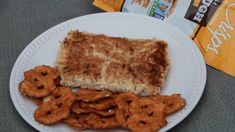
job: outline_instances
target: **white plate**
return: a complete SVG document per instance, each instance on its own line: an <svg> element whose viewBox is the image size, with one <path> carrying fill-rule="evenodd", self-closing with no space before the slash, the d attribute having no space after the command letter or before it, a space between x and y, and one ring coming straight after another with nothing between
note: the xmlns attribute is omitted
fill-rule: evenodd
<svg viewBox="0 0 235 132"><path fill-rule="evenodd" d="M68 31L78 29L81 31L86 31L94 33L100 33L117 37L140 38L151 38L155 37L167 41L169 44L169 53L171 66L164 86L161 92L163 94L167 94L180 93L186 100L187 104L184 109L172 115L167 118L168 122L167 126L161 129L161 131L166 131L173 127L185 118L194 108L198 102L203 92L206 80L206 69L204 60L199 50L193 41L183 33L176 28L157 19L141 15L126 13L100 13L76 18L69 20L51 28L37 37L25 48L16 61L11 73L10 82L10 91L12 100L16 108L22 117L32 126L41 131L73 131L76 130L62 123L50 126L46 126L38 123L33 119L33 115L36 105L29 99L23 96L19 93L18 86L19 82L23 79L23 72L34 67L35 66L44 64L54 66L57 53L59 49L59 43L66 35ZM115 129L115 131L124 130L122 129Z"/></svg>

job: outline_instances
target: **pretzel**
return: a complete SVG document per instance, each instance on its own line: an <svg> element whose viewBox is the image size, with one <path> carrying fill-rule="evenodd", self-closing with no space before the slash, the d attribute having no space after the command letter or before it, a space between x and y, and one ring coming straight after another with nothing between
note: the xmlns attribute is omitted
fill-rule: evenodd
<svg viewBox="0 0 235 132"><path fill-rule="evenodd" d="M115 115L116 109L114 108L112 108L104 110L98 110L94 108L92 108L86 105L85 103L81 102L76 102L72 105L71 109L74 113L79 114L90 113L94 113L104 116L108 116Z"/></svg>
<svg viewBox="0 0 235 132"><path fill-rule="evenodd" d="M34 101L33 102L38 106L40 106L43 102L43 98L36 98L32 100Z"/></svg>
<svg viewBox="0 0 235 132"><path fill-rule="evenodd" d="M58 85L59 80L59 76L56 70L48 66L43 65L41 66L36 66L35 68L25 72L24 75L25 79L24 80L20 82L19 89L22 94L22 95L31 97L35 98L39 98L47 96L53 92L56 88L57 83Z"/></svg>
<svg viewBox="0 0 235 132"><path fill-rule="evenodd" d="M38 107L34 113L34 116L35 120L43 124L53 124L60 121L68 116L70 112L70 108L75 99L75 97L70 88L68 87L60 87L54 91L50 100L46 102L44 102Z"/></svg>
<svg viewBox="0 0 235 132"><path fill-rule="evenodd" d="M100 99L107 98L112 96L112 93L110 91L106 90L97 90L87 89L81 88L81 90L80 88L76 94L77 97L76 100L85 102L89 102L96 101Z"/></svg>
<svg viewBox="0 0 235 132"><path fill-rule="evenodd" d="M86 116L88 115L83 114L85 115L79 114L81 115L74 114L70 114L68 117L63 120L65 123L75 128L82 129L87 129L91 127L86 123Z"/></svg>
<svg viewBox="0 0 235 132"><path fill-rule="evenodd" d="M113 98L108 98L106 99L98 100L94 102L86 103L82 103L83 107L88 107L93 108L98 110L102 110L109 109L111 107L115 107L116 105Z"/></svg>
<svg viewBox="0 0 235 132"><path fill-rule="evenodd" d="M164 111L165 109L165 105L161 103L157 103L154 101L148 98L141 98L143 99L139 99L130 104L129 110L130 112L129 118L127 120L127 128L135 132L154 132L165 126L167 123L165 116L166 115Z"/></svg>
<svg viewBox="0 0 235 132"><path fill-rule="evenodd" d="M118 109L116 111L116 117L117 121L121 124L122 127L127 128L127 121L130 115L129 109L129 105L134 102L138 99L138 98L139 97L134 94L130 92L128 93L120 93L120 94L116 96L115 101L116 105L117 103Z"/></svg>
<svg viewBox="0 0 235 132"><path fill-rule="evenodd" d="M116 121L115 116L103 117L97 114L93 113L88 113L90 114L70 114L68 118L64 119L64 122L68 124L73 127L80 129L89 129L87 128L96 129L101 129L110 128L114 128L118 126L119 126L118 122Z"/></svg>
<svg viewBox="0 0 235 132"><path fill-rule="evenodd" d="M98 129L113 128L118 127L119 125L114 115L112 116L104 117L97 114L91 113L87 118L88 121L87 121L89 125L93 128Z"/></svg>
<svg viewBox="0 0 235 132"><path fill-rule="evenodd" d="M166 112L167 114L171 114L176 112L183 108L184 106L185 108L186 103L184 99L179 95L181 94L174 94L170 96L165 95L161 95L153 96L150 98L157 102L160 102L166 105Z"/></svg>

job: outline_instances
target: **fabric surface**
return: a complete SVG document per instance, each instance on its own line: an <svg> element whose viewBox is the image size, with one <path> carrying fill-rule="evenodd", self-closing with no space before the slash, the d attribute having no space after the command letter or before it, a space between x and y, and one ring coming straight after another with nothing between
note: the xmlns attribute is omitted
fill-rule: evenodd
<svg viewBox="0 0 235 132"><path fill-rule="evenodd" d="M0 38L1 42L0 47L0 110L0 132L11 132L15 131L20 132L27 132L36 131L35 129L26 123L16 110L11 100L9 90L9 80L12 67L18 56L21 52L33 39L46 30L51 27L62 22L72 18L102 11L92 6L92 0L0 0ZM172 129L169 131L178 132L202 132L206 131L221 132L228 132L235 131L235 78L234 78L207 66L207 71L208 73L206 87L203 95L200 101L196 107L188 117Z"/></svg>

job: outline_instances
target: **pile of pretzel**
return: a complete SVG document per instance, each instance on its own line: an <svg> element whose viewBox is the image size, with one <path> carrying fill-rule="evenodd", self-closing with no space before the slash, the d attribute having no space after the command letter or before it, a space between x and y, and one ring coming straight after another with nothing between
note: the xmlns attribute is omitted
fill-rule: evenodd
<svg viewBox="0 0 235 132"><path fill-rule="evenodd" d="M59 75L55 69L48 66L38 66L24 73L25 79L19 84L19 89L22 95L30 97L38 102L38 108L35 110L34 115L35 120L45 125L53 124L62 121L73 127L80 129L103 129L121 127L137 132L139 131L143 132L144 131L151 132L156 131L163 127L167 124L166 117L168 115L177 112L185 106L185 100L178 94L174 94L170 96L166 96L159 95L148 97L140 97L130 92L120 93L113 93L107 90L102 90L80 89L74 92L70 88L59 84ZM49 97L49 101L43 101L44 97Z"/></svg>

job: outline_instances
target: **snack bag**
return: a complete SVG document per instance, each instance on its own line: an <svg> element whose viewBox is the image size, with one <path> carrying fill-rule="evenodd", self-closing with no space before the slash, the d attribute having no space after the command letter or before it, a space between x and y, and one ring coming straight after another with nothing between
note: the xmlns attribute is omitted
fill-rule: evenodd
<svg viewBox="0 0 235 132"><path fill-rule="evenodd" d="M235 0L94 0L93 4L98 7L106 11L113 11L130 12L148 15L157 19L163 20L168 22L177 27L187 34L197 45L201 51L207 64L230 75L235 77Z"/></svg>

